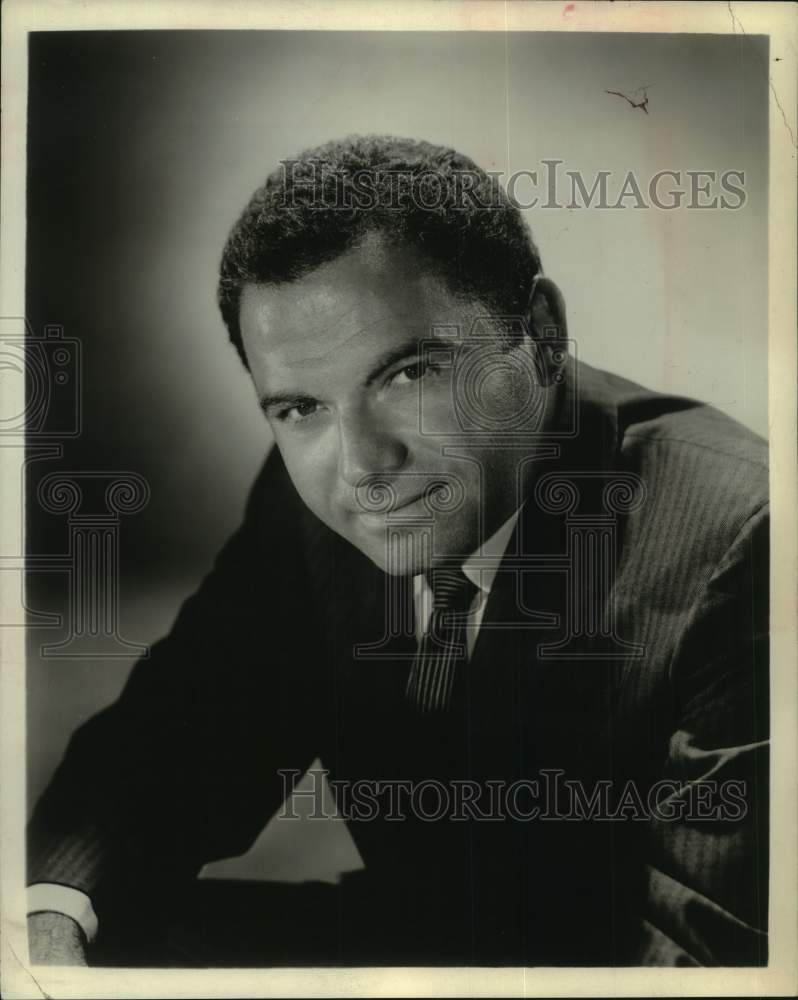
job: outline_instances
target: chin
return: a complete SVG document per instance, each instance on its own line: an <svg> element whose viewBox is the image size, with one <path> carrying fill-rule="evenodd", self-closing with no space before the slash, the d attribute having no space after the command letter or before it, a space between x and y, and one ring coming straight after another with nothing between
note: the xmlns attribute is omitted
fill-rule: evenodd
<svg viewBox="0 0 798 1000"><path fill-rule="evenodd" d="M455 558L463 558L476 548L476 542L470 546L467 532L452 530L455 526L438 524L414 526L387 526L372 538L349 539L382 570L392 576L413 576L426 572L437 562Z"/></svg>
<svg viewBox="0 0 798 1000"><path fill-rule="evenodd" d="M424 572L428 569L431 561L429 557L429 545L422 532L403 529L397 531L385 532L382 539L374 539L365 544L354 540L354 544L383 571L389 575L399 577L414 576Z"/></svg>

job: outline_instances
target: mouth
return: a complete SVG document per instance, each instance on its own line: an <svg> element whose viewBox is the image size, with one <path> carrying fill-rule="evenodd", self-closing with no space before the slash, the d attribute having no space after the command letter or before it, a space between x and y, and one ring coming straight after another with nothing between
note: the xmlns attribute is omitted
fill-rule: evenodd
<svg viewBox="0 0 798 1000"><path fill-rule="evenodd" d="M436 482L420 493L395 503L384 509L371 511L361 508L351 511L360 518L371 524L383 524L388 520L403 512L413 513L413 508L421 508L428 517L433 512L427 501L446 488L441 484Z"/></svg>
<svg viewBox="0 0 798 1000"><path fill-rule="evenodd" d="M383 524L390 519L402 512L410 512L413 507L422 503L424 499L424 494L422 494L403 501L383 510L371 511L361 509L354 512L362 520L370 524Z"/></svg>
<svg viewBox="0 0 798 1000"><path fill-rule="evenodd" d="M408 508L423 501L429 493L429 490L425 493L423 493L401 502L391 507L386 513L389 516L397 512Z"/></svg>

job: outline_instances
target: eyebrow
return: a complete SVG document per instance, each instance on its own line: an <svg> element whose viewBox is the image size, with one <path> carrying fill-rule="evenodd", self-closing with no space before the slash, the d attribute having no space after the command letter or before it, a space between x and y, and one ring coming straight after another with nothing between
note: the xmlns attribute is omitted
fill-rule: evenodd
<svg viewBox="0 0 798 1000"><path fill-rule="evenodd" d="M266 413L276 408L286 406L293 406L303 403L312 403L317 401L314 398L304 393L298 392L280 392L282 393L262 395L259 399L259 404L262 411Z"/></svg>
<svg viewBox="0 0 798 1000"><path fill-rule="evenodd" d="M364 381L364 386L368 386L374 383L381 374L397 362L420 353L420 346L422 342L433 338L425 337L413 337L380 356L368 373ZM317 402L316 398L309 395L305 392L296 390L262 395L259 400L260 408L266 413L280 406L292 406L303 403L310 403ZM447 338L434 338L436 344L442 347L451 346L457 343Z"/></svg>

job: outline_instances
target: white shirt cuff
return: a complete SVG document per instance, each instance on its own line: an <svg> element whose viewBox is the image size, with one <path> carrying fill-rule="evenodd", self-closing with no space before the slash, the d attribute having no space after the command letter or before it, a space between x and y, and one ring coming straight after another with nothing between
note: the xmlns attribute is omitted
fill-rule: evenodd
<svg viewBox="0 0 798 1000"><path fill-rule="evenodd" d="M39 912L54 912L70 917L81 927L89 943L96 938L98 927L98 922L89 897L75 888L53 883L37 883L27 888L27 915Z"/></svg>

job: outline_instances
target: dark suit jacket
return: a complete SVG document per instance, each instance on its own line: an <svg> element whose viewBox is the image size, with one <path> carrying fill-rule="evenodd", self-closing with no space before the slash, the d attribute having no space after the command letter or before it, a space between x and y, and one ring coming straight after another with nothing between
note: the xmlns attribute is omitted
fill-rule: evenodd
<svg viewBox="0 0 798 1000"><path fill-rule="evenodd" d="M176 890L206 862L246 851L280 803L284 786L277 769L305 770L317 755L336 781L472 782L480 788L537 780L544 815L520 820L532 799L516 798L517 812L502 819L391 820L353 815L349 825L365 861L372 925L389 928L385 958L399 964L424 962L424 951L452 964L762 964L766 962L767 868L768 572L766 444L707 405L653 393L582 364L569 364L559 417L560 455L544 461L530 484L519 522L490 595L479 637L450 716L428 723L411 715L403 697L413 637L387 636L388 577L304 508L274 450L248 500L246 518L165 638L135 667L119 701L79 728L31 823L30 880L68 883L92 895L101 922L122 898L129 907L142 887ZM590 797L606 789L605 815L591 815ZM671 796L658 813L651 810L655 795Z"/></svg>

